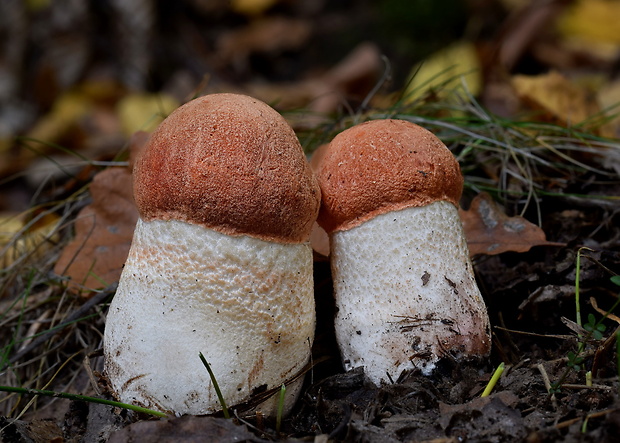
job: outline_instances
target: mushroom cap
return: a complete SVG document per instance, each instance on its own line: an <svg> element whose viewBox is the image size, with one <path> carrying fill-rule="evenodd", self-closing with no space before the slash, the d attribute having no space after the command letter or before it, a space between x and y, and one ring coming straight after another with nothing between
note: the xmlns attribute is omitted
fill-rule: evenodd
<svg viewBox="0 0 620 443"><path fill-rule="evenodd" d="M299 243L307 240L320 205L320 191L295 133L282 116L263 102L247 96L235 94L214 94L198 98L180 107L164 120L154 132L134 167L134 196L141 218L146 221L157 220L177 220L210 228L229 235L246 235L265 240L287 243Z"/></svg>
<svg viewBox="0 0 620 443"><path fill-rule="evenodd" d="M370 121L354 126L338 134L330 143L320 162L318 177L322 195L321 210L317 221L328 233L350 229L380 214L411 207L424 206L436 201L447 201L457 206L462 192L463 180L458 163L448 148L431 132L408 121L392 119Z"/></svg>

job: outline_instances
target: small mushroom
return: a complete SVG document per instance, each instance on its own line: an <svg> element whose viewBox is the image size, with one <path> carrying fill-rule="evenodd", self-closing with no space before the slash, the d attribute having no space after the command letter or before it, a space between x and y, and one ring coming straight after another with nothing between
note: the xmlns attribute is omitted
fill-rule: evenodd
<svg viewBox="0 0 620 443"><path fill-rule="evenodd" d="M367 122L353 127L337 135L329 145L318 167L318 177L323 200L317 222L330 234L332 269L337 310L335 325L337 339L346 369L363 366L369 379L376 384L397 380L403 370L418 368L428 375L443 357L456 359L487 356L490 351L490 331L486 307L476 284L457 207L462 192L463 182L458 163L446 146L428 130L407 121L387 119Z"/></svg>
<svg viewBox="0 0 620 443"><path fill-rule="evenodd" d="M108 314L104 339L105 371L115 394L121 401L180 414L207 414L221 409L211 379L198 354L202 351L229 406L253 400L256 394L277 388L301 373L309 359L315 324L315 308L313 294L312 253L308 238L319 209L320 192L294 131L276 111L257 99L235 94L213 94L196 99L175 110L155 131L134 167L134 197L140 214L129 255ZM286 387L290 405L301 384L300 380ZM265 415L273 412L277 403L274 397L261 407Z"/></svg>

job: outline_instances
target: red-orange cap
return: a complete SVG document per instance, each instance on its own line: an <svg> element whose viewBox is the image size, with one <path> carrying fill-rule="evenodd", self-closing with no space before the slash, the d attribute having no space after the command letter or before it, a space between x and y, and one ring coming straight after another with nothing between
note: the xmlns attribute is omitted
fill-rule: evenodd
<svg viewBox="0 0 620 443"><path fill-rule="evenodd" d="M154 132L134 167L134 195L142 220L178 220L203 226L231 235L246 235L267 240L290 243L307 241L320 205L320 190L294 132L282 116L263 102L247 96L234 94L214 94L198 98L180 107L164 120Z"/></svg>
<svg viewBox="0 0 620 443"><path fill-rule="evenodd" d="M386 119L366 122L350 128L337 135L330 143L320 162L318 176L322 197L321 208L318 219L319 224L328 232L350 229L380 214L409 207L424 206L433 202L442 200L450 202L457 206L462 192L463 180L458 163L448 148L432 132L405 120Z"/></svg>

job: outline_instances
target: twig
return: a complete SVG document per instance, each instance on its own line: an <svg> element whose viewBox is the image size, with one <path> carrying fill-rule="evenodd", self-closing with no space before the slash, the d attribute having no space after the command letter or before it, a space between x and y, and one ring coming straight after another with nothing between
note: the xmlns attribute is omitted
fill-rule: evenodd
<svg viewBox="0 0 620 443"><path fill-rule="evenodd" d="M575 423L576 423L582 420L588 420L592 418L596 418L604 416L608 414L617 410L616 408L609 409L589 414L585 417L579 417L567 420L563 422L556 424L555 427L556 429L560 429L568 427Z"/></svg>
<svg viewBox="0 0 620 443"><path fill-rule="evenodd" d="M555 395L552 391L552 388L551 383L545 368L544 367L540 362L537 366L537 367L542 376L545 387L551 399L553 405L556 410L558 406L557 401Z"/></svg>

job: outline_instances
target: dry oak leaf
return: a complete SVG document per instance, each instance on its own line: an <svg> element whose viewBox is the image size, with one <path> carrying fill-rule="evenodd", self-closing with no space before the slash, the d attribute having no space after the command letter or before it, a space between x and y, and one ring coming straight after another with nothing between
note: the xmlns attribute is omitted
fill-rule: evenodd
<svg viewBox="0 0 620 443"><path fill-rule="evenodd" d="M487 193L481 193L473 199L470 208L466 211L459 208L459 213L464 229L471 257L480 254L494 255L509 251L516 252L526 252L534 246L548 245L559 246L563 243L548 242L542 229L520 216L508 217L499 207Z"/></svg>
<svg viewBox="0 0 620 443"><path fill-rule="evenodd" d="M97 174L90 185L92 203L80 211L75 223L75 237L64 249L54 269L55 273L66 276L70 278L69 286L85 297L92 296L92 290L104 287L119 280L123 265L126 260L138 217L138 212L133 200L132 176L128 167L112 167Z"/></svg>

